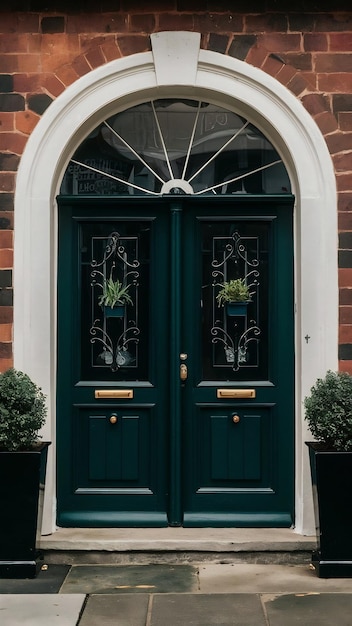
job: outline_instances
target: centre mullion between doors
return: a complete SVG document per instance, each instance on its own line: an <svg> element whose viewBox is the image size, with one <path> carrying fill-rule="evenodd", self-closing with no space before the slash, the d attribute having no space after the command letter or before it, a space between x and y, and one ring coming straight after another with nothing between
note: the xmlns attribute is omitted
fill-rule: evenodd
<svg viewBox="0 0 352 626"><path fill-rule="evenodd" d="M182 202L170 202L170 321L170 403L169 407L170 425L170 478L169 525L174 526L182 525L181 488L181 426L180 421L181 405L180 363L181 341L181 295L181 274L182 270L181 257Z"/></svg>

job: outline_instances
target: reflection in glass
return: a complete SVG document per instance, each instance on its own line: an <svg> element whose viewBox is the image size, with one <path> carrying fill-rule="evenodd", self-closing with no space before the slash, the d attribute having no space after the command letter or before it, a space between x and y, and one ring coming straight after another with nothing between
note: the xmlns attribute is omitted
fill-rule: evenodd
<svg viewBox="0 0 352 626"><path fill-rule="evenodd" d="M75 152L66 171L61 188L61 194L86 195L158 195L166 193L219 194L250 193L261 194L290 193L290 184L284 164L273 146L258 129L240 115L207 102L188 100L163 99L144 103L111 116L92 131Z"/></svg>

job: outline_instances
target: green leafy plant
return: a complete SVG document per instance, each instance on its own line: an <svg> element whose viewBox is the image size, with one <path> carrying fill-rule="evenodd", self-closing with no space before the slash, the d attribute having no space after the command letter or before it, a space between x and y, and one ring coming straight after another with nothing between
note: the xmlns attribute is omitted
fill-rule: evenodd
<svg viewBox="0 0 352 626"><path fill-rule="evenodd" d="M108 306L112 308L117 305L134 304L128 292L129 285L124 285L118 280L114 281L111 276L103 281L103 292L99 299L99 305L104 306Z"/></svg>
<svg viewBox="0 0 352 626"><path fill-rule="evenodd" d="M315 384L311 389L310 395L306 397L304 401L305 411L305 416L310 430L316 440L323 443L326 448L330 448L336 451L352 451L352 376L345 372L341 372L335 373L329 370L324 379L318 379Z"/></svg>
<svg viewBox="0 0 352 626"><path fill-rule="evenodd" d="M225 303L230 302L244 302L250 300L250 296L248 287L246 284L244 279L234 279L229 281L222 282L221 288L219 292L216 297L219 306L224 306Z"/></svg>
<svg viewBox="0 0 352 626"><path fill-rule="evenodd" d="M1 374L0 375L0 448L11 451L29 449L37 442L39 429L44 425L47 412L45 397L40 388L31 380L27 374L12 368Z"/></svg>

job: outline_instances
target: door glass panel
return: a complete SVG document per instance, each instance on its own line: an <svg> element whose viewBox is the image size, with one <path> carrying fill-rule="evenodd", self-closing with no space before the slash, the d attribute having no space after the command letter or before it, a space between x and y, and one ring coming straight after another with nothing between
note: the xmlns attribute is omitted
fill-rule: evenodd
<svg viewBox="0 0 352 626"><path fill-rule="evenodd" d="M290 183L286 169L276 149L260 130L241 115L214 104L198 100L162 99L143 103L114 115L104 121L95 128L76 150L65 173L60 193L64 195L160 195L175 193L202 195L233 194L243 193L260 194L290 193Z"/></svg>
<svg viewBox="0 0 352 626"><path fill-rule="evenodd" d="M262 221L225 220L227 221L202 221L202 291L201 300L202 320L203 380L251 380L268 379L268 310L269 264L268 251L269 223ZM239 279L249 288L249 299L231 306L218 301L217 297L224 282Z"/></svg>
<svg viewBox="0 0 352 626"><path fill-rule="evenodd" d="M148 373L149 278L150 274L149 252L150 248L150 222L131 221L103 222L96 221L81 224L81 289L80 306L82 323L81 340L81 378L88 380L92 379L103 380L146 380ZM128 298L121 305L118 301L112 308L103 306L102 297L105 289L114 289L118 281Z"/></svg>

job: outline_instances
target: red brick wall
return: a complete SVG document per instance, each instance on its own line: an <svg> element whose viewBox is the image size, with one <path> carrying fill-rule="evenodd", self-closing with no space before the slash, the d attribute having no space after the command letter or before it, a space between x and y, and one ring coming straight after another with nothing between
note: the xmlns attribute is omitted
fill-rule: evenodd
<svg viewBox="0 0 352 626"><path fill-rule="evenodd" d="M84 5L86 12L73 11L28 10L28 6L40 6L41 2L17 1L17 12L0 9L0 372L12 365L12 323L13 197L17 168L28 137L49 104L78 78L108 61L150 49L150 33L165 30L190 30L202 33L202 47L238 58L258 67L273 76L298 97L317 123L324 135L334 163L338 188L340 319L339 348L340 368L352 372L352 11L343 13L343 2L338 13L338 1L331 2L332 10L328 12L303 12L296 6L296 13L269 11L260 14L260 5L267 4L249 0L245 2L159 1L141 0L73 3L77 7ZM48 0L42 7L53 4ZM20 10L23 3L28 11Z"/></svg>

